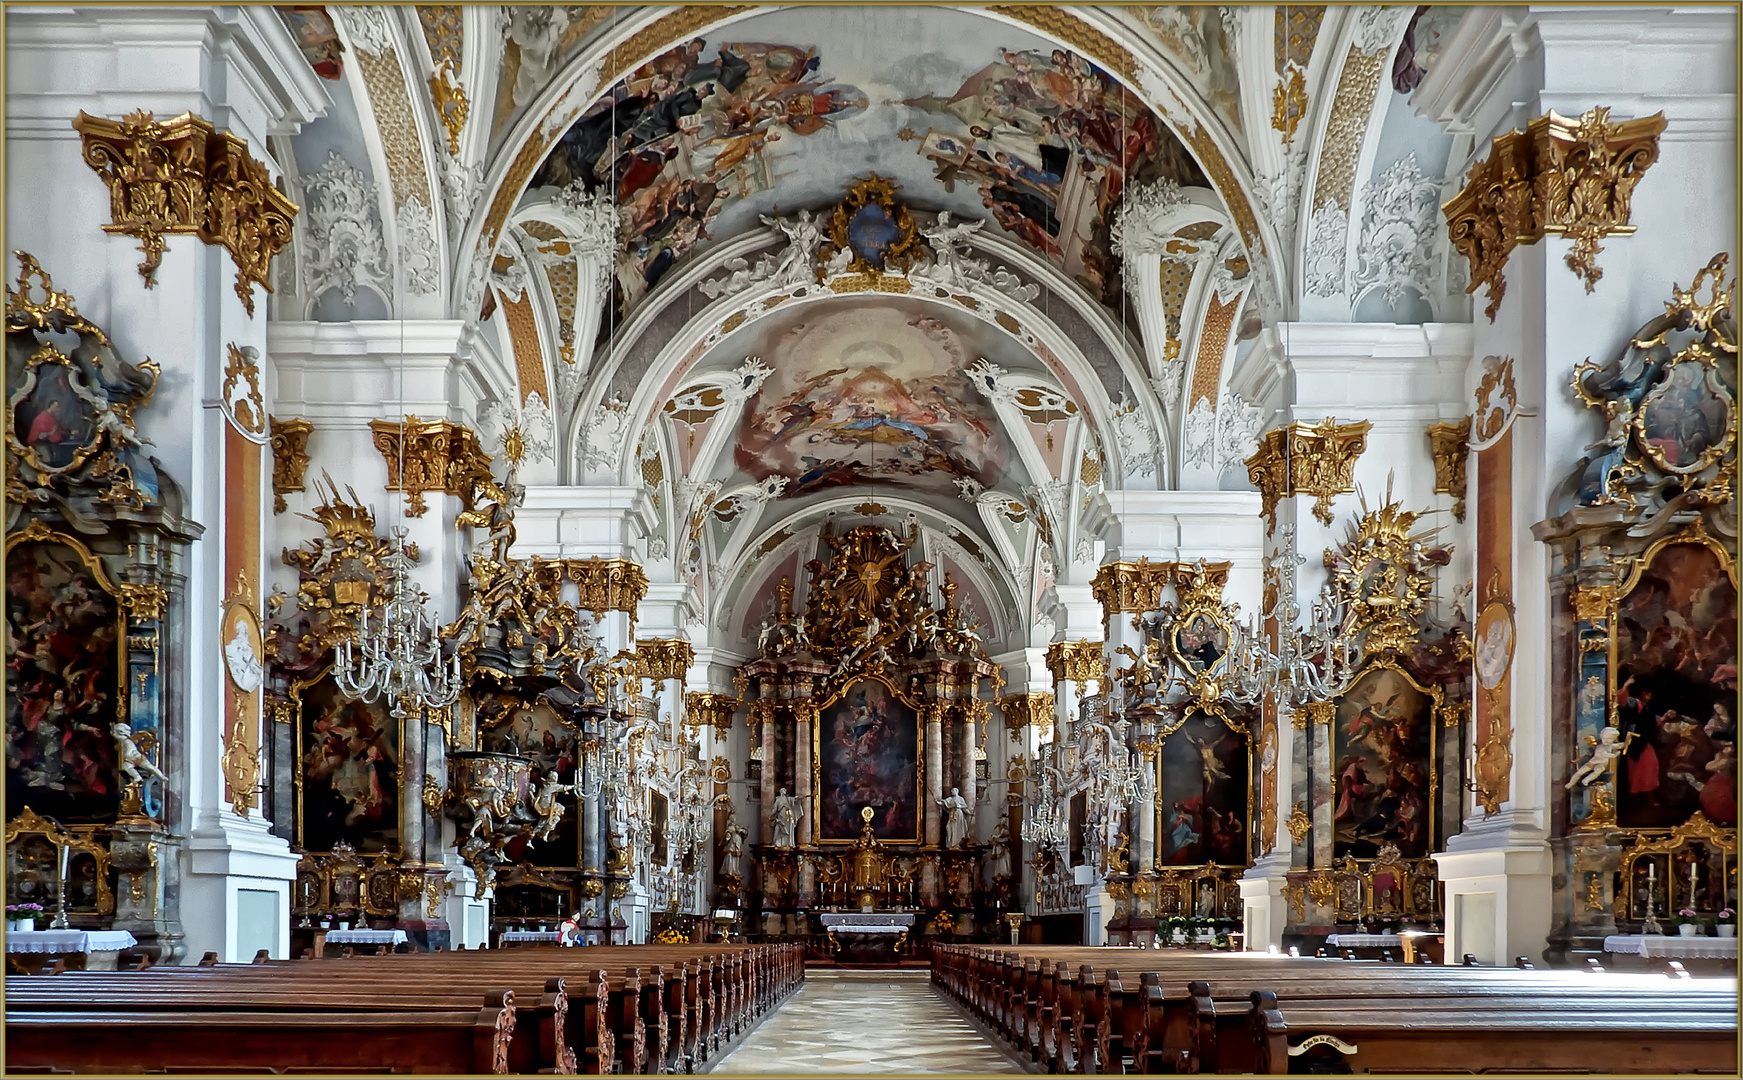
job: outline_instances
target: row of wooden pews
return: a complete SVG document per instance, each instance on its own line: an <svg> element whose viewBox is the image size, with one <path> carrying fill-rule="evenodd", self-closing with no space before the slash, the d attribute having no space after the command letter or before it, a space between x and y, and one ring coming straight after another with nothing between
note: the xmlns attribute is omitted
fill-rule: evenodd
<svg viewBox="0 0 1743 1080"><path fill-rule="evenodd" d="M645 945L377 955L317 961L264 962L6 977L6 1068L8 1072L332 1072L636 1074L692 1072L758 1023L802 983L803 952L797 945L687 946Z"/></svg>
<svg viewBox="0 0 1743 1080"><path fill-rule="evenodd" d="M937 946L933 953L933 981L1021 1055L1049 1073L1259 1073L1346 1071L1389 1074L1466 1072L1706 1073L1738 1075L1738 982L1735 978L1693 979L1674 969L1664 975L1420 965L1238 953L1054 946Z"/></svg>

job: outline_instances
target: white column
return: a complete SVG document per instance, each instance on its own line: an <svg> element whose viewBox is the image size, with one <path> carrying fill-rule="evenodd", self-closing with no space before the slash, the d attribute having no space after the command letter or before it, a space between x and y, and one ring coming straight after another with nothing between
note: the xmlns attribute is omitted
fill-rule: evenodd
<svg viewBox="0 0 1743 1080"><path fill-rule="evenodd" d="M1590 294L1563 262L1570 242L1554 237L1514 249L1505 268L1506 291L1493 323L1476 313L1467 393L1476 386L1485 355L1513 356L1522 417L1513 425L1512 561L1517 643L1510 680L1513 758L1508 797L1491 818L1468 810L1464 830L1436 857L1448 901L1447 957L1471 953L1495 963L1540 953L1551 928L1553 866L1547 842L1559 778L1550 775L1552 687L1572 676L1551 666L1548 550L1531 536L1532 525L1552 515L1554 491L1601 429L1596 415L1573 402L1565 389L1574 362L1611 357L1642 322L1659 313L1673 283L1686 285L1715 252L1733 249L1737 229L1735 9L1717 8L1614 7L1610 8L1471 9L1414 99L1420 112L1475 140L1474 158L1486 157L1492 137L1551 110L1570 117L1606 105L1613 121L1664 113L1659 157L1631 194L1634 235L1607 237L1597 261L1604 275Z"/></svg>
<svg viewBox="0 0 1743 1080"><path fill-rule="evenodd" d="M138 241L100 232L111 219L110 191L82 159L79 134L70 126L80 111L115 120L142 108L164 121L187 110L248 141L251 155L277 174L266 136L292 132L323 114L329 100L284 26L269 10L234 8L45 9L13 13L8 25L7 214L9 248L30 251L85 315L106 329L127 361L157 360L164 370L157 394L137 418L164 470L187 494L186 515L208 530L187 556L186 620L166 627L165 682L179 687L180 716L165 714L166 728L182 749L182 760L163 759L180 794L181 818L166 824L188 842L173 873L181 877L180 906L190 956L216 951L223 960L249 960L260 947L281 958L288 954L290 893L296 859L256 809L248 819L237 816L222 795L223 678L218 627L228 587L224 573L221 391L227 343L252 347L265 357L268 293L256 286L251 317L232 288L237 270L227 251L190 236L170 237L152 289L140 279ZM165 845L166 860L175 862L174 841Z"/></svg>

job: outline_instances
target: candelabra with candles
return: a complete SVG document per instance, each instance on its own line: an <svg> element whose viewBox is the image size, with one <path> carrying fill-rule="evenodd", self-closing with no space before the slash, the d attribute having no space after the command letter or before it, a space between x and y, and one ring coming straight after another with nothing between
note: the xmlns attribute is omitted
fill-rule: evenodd
<svg viewBox="0 0 1743 1080"><path fill-rule="evenodd" d="M1312 605L1310 623L1301 627L1301 610L1296 591L1297 570L1307 561L1297 553L1293 525L1286 525L1278 552L1265 560L1266 589L1275 599L1255 620L1237 623L1230 645L1225 692L1240 705L1253 705L1272 695L1282 709L1293 710L1307 704L1329 700L1343 694L1362 667L1363 654L1354 634L1347 633L1349 618L1327 588ZM1276 643L1274 650L1264 629L1268 622L1275 626Z"/></svg>
<svg viewBox="0 0 1743 1080"><path fill-rule="evenodd" d="M336 646L334 677L343 694L368 703L385 698L395 719L404 719L413 708L441 710L456 702L462 684L458 654L443 659L438 627L427 606L428 596L409 579L410 560L405 551L407 529L396 525L388 553L380 559L391 576L378 627L372 632L368 607L361 610L357 635L342 639Z"/></svg>

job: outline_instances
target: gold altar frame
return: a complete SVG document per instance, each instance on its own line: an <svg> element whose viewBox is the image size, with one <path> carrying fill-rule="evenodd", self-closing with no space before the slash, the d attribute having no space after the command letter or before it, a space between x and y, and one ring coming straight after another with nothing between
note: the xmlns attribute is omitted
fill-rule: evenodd
<svg viewBox="0 0 1743 1080"><path fill-rule="evenodd" d="M916 713L916 744L915 767L916 821L914 838L878 838L884 844L924 844L925 800L925 768L927 709L942 708L945 703L937 702L927 704L898 688L894 682L880 672L864 672L852 681L841 686L819 703L807 706L812 709L812 742L811 753L812 783L812 841L815 845L848 847L857 842L857 838L834 839L820 837L821 807L820 775L821 771L821 717L824 710L832 706L863 682L874 681L884 686L890 694Z"/></svg>
<svg viewBox="0 0 1743 1080"><path fill-rule="evenodd" d="M1156 864L1158 872L1169 869L1184 870L1192 866L1231 869L1245 869L1253 865L1253 833L1258 787L1263 782L1258 769L1257 749L1250 728L1233 722L1219 711L1206 711L1192 707L1187 709L1180 722L1160 734L1151 768L1154 773L1157 797L1153 800L1154 836L1161 837L1164 831L1165 801L1162 797L1162 742L1177 732L1192 715L1202 715L1211 720L1221 722L1227 730L1240 736L1246 749L1248 774L1246 811L1244 825L1243 846L1249 855L1243 863Z"/></svg>
<svg viewBox="0 0 1743 1080"><path fill-rule="evenodd" d="M295 839L297 850L307 855L334 856L332 851L311 851L304 846L304 814L305 808L303 759L306 751L303 740L302 694L334 674L334 665L330 660L311 678L293 680L287 693L288 711L293 730L294 763L292 771L294 789ZM398 719L398 757L394 770L398 823L395 846L380 853L357 854L358 859L373 859L380 855L403 856L406 827L407 799L404 777L407 717ZM335 682L335 688L345 700L358 700L344 695ZM387 714L389 720L393 720L390 709Z"/></svg>
<svg viewBox="0 0 1743 1080"><path fill-rule="evenodd" d="M1440 731L1448 717L1444 686L1423 684L1392 655L1388 654L1368 660L1343 693L1333 700L1334 708L1316 711L1313 721L1327 726L1326 738L1334 772L1337 760L1336 707L1357 685L1377 671L1388 670L1398 673L1412 688L1428 697L1431 703L1428 719L1429 737L1428 848L1431 853L1436 847L1440 824L1439 789L1439 753ZM1334 821L1332 839L1334 863L1353 856L1336 854L1337 839ZM1331 796L1334 806L1337 798L1337 777L1332 776ZM1357 861L1372 862L1372 856Z"/></svg>
<svg viewBox="0 0 1743 1080"><path fill-rule="evenodd" d="M1638 586L1661 552L1672 546L1684 544L1701 545L1713 552L1729 579L1735 592L1739 588L1738 563L1718 539L1707 533L1702 520L1698 519L1685 529L1656 541L1638 556L1629 560L1627 573L1608 594L1605 629L1607 639L1606 690L1606 719L1609 726L1619 728L1619 631L1621 606ZM1618 825L1622 811L1618 799L1614 799L1612 810L1605 825L1635 835L1645 832L1664 832L1665 827L1645 828ZM1613 796L1618 796L1616 776L1617 764L1611 763L1609 782Z"/></svg>
<svg viewBox="0 0 1743 1080"><path fill-rule="evenodd" d="M521 709L531 710L536 704L543 704L552 711L559 723L575 731L578 751L585 737L580 727L569 721L547 703L529 699L499 683L495 688L480 688L470 684L463 688L460 697L450 709L456 713L456 724L463 704L470 709L471 715L468 721L472 735L470 750L480 749L484 732L512 721L512 712ZM529 872L564 873L579 873L589 870L583 865L585 838L584 821L578 819L576 825L576 840L573 865L558 866L527 862L502 862L502 867L523 867ZM477 699L480 692L512 699L519 703L516 710L511 710L509 719L483 728L479 723ZM573 813L584 816L584 805L578 796ZM576 779L578 784L583 766L579 760L575 764ZM549 886L553 888L568 888L568 886ZM499 873L499 883L503 880Z"/></svg>

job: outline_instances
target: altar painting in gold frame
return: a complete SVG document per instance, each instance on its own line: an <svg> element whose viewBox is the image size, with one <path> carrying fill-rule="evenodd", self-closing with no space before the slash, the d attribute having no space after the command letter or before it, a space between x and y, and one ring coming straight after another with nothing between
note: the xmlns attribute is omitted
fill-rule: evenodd
<svg viewBox="0 0 1743 1080"><path fill-rule="evenodd" d="M858 838L863 827L861 808L873 807L873 836L888 843L919 843L923 814L921 705L881 676L868 675L844 687L819 708L813 732L814 804L815 837L818 843L850 843Z"/></svg>

